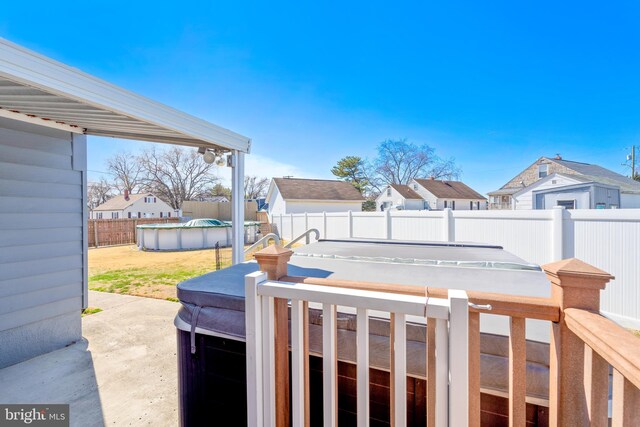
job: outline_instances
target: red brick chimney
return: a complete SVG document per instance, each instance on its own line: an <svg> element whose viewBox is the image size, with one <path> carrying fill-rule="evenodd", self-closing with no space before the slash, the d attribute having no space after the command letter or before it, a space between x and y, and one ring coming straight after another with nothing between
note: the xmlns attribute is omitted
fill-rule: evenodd
<svg viewBox="0 0 640 427"><path fill-rule="evenodd" d="M129 191L130 190L126 189L124 191L124 199L127 201L131 200L130 199L129 195Z"/></svg>
<svg viewBox="0 0 640 427"><path fill-rule="evenodd" d="M553 159L558 160L562 160L562 158L560 154L556 154L555 158Z"/></svg>

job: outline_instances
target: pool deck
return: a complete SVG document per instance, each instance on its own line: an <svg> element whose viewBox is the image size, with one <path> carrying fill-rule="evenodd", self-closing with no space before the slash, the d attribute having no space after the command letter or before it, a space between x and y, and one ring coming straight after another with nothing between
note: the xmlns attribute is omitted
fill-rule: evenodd
<svg viewBox="0 0 640 427"><path fill-rule="evenodd" d="M179 307L177 303L162 300L89 291L89 305L104 310L83 318L83 340L67 347L0 370L0 403L70 403L71 426L104 426L109 425L148 426L169 426L178 424L176 337L173 319Z"/></svg>

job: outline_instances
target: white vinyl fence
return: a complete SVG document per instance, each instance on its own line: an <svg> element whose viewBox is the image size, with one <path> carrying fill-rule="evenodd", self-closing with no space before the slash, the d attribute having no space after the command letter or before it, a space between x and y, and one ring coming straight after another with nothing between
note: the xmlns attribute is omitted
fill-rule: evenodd
<svg viewBox="0 0 640 427"><path fill-rule="evenodd" d="M600 210L565 210L561 207L548 210L507 211L407 211L320 213L274 215L271 220L281 237L288 240L301 234L309 228L317 228L322 239L359 238L371 238L418 241L453 241L495 244L527 261L541 265L549 262L576 257L615 276L603 293L601 307L603 312L623 325L640 329L640 209Z"/></svg>

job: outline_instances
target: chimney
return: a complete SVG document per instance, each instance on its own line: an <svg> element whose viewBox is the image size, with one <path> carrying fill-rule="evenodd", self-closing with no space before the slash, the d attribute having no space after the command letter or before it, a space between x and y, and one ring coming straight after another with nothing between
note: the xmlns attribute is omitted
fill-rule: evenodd
<svg viewBox="0 0 640 427"><path fill-rule="evenodd" d="M129 195L129 191L130 190L126 189L124 191L124 199L127 201L131 200L130 199Z"/></svg>
<svg viewBox="0 0 640 427"><path fill-rule="evenodd" d="M429 177L430 180L435 180L435 176L432 175L430 176Z"/></svg>
<svg viewBox="0 0 640 427"><path fill-rule="evenodd" d="M560 154L558 153L557 153L554 159L557 160L562 160L562 158Z"/></svg>

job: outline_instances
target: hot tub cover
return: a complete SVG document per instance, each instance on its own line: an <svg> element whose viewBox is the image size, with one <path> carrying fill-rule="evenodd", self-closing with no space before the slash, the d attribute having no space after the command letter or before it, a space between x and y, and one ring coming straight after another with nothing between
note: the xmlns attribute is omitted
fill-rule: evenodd
<svg viewBox="0 0 640 427"><path fill-rule="evenodd" d="M288 268L288 275L426 286L546 297L550 296L550 285L541 269L520 259L496 246L469 244L418 243L410 242L358 240L323 240L295 249ZM207 333L244 340L245 332L244 299L244 276L260 269L254 260L185 281L178 285L178 297L182 305L176 321L194 334L196 328ZM481 316L482 344L482 387L504 391L506 385L508 362L508 319L500 316ZM527 386L529 394L544 399L548 390L548 324L528 321L527 342L528 371ZM389 369L389 327L387 319L371 319L371 365L383 369ZM410 325L408 331L407 358L409 374L423 377L425 373L425 329L423 325ZM338 343L339 358L344 361L355 362L355 317L347 312L340 312ZM319 310L310 310L310 348L312 353L321 354L321 318Z"/></svg>

